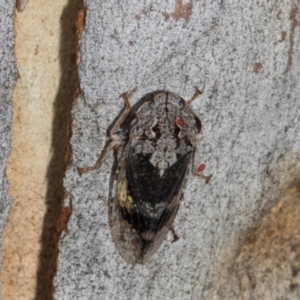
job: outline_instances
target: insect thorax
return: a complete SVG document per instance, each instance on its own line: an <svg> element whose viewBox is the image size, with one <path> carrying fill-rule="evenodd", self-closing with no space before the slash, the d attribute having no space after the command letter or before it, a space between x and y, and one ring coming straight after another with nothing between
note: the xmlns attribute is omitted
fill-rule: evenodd
<svg viewBox="0 0 300 300"><path fill-rule="evenodd" d="M185 101L175 94L164 92L155 95L152 99L141 106L136 113L138 120L136 125L130 130L130 145L132 150L137 154L147 155L151 164L158 169L160 177L164 175L165 170L172 166L181 157L192 150L195 146L196 136L198 132L194 114L188 105L186 105Z"/></svg>

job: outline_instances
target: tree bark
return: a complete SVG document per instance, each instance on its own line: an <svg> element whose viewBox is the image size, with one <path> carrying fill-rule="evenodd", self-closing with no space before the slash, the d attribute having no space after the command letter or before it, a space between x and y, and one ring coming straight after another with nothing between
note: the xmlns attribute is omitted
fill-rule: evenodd
<svg viewBox="0 0 300 300"><path fill-rule="evenodd" d="M11 199L8 193L9 185L6 174L6 167L11 148L11 136L12 114L12 99L13 89L18 75L16 67L14 52L15 35L14 28L14 13L15 5L14 1L7 1L1 0L0 3L0 60L0 136L0 228L1 242L0 247L1 257L0 266L2 269L2 239L3 233L7 220L11 204ZM0 299L2 299L1 294Z"/></svg>
<svg viewBox="0 0 300 300"><path fill-rule="evenodd" d="M300 278L298 258L300 254L299 206L300 140L300 76L299 1L282 1L245 2L239 5L236 1L120 1L86 1L86 18L81 43L79 71L81 91L73 110L72 163L66 174L65 185L67 196L64 204L68 213L73 208L65 232L59 243L58 269L54 282L56 299L295 299L300 297ZM206 164L208 173L214 173L209 185L190 175L183 200L173 226L180 239L174 244L170 235L150 261L145 266L128 264L119 255L111 238L108 221L108 191L113 161L112 156L98 170L79 175L77 169L94 165L105 144L107 130L124 106L118 95L137 87L137 91L130 100L133 104L146 94L158 90L172 91L187 100L192 96L195 85L204 93L192 105L202 122L204 135L199 148L199 156Z"/></svg>

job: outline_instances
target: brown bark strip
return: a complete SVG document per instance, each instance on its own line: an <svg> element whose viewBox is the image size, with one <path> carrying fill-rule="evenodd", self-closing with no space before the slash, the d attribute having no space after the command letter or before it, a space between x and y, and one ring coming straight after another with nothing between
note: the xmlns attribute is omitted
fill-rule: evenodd
<svg viewBox="0 0 300 300"><path fill-rule="evenodd" d="M298 9L297 7L293 7L290 13L291 26L289 44L290 42L290 45L288 53L288 60L286 72L290 70L291 67L293 62L294 46L294 39L296 27L299 25L297 17L298 13Z"/></svg>

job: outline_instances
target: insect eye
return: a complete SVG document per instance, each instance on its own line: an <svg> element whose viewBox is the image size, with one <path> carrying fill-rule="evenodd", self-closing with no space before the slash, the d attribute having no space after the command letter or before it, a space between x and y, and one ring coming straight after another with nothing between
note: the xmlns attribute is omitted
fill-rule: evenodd
<svg viewBox="0 0 300 300"><path fill-rule="evenodd" d="M185 125L185 121L181 118L180 118L176 120L176 125L181 128Z"/></svg>
<svg viewBox="0 0 300 300"><path fill-rule="evenodd" d="M201 131L202 125L200 119L196 116L194 116L194 123L199 133Z"/></svg>
<svg viewBox="0 0 300 300"><path fill-rule="evenodd" d="M125 129L128 131L130 131L138 122L138 118L136 114L137 113L131 113L128 117L124 125Z"/></svg>

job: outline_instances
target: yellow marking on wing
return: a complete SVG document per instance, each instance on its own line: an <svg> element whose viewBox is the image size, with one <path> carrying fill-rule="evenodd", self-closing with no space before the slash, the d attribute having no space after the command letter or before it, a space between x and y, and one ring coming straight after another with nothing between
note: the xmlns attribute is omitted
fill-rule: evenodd
<svg viewBox="0 0 300 300"><path fill-rule="evenodd" d="M125 181L120 181L118 185L117 192L119 204L121 207L125 207L127 199L127 185Z"/></svg>
<svg viewBox="0 0 300 300"><path fill-rule="evenodd" d="M117 189L118 200L120 207L125 208L126 208L128 212L130 212L133 201L133 198L128 193L127 186L127 182L125 181L120 181Z"/></svg>
<svg viewBox="0 0 300 300"><path fill-rule="evenodd" d="M129 212L130 210L133 202L133 198L129 195L127 195L126 208Z"/></svg>

